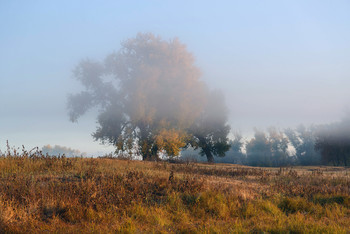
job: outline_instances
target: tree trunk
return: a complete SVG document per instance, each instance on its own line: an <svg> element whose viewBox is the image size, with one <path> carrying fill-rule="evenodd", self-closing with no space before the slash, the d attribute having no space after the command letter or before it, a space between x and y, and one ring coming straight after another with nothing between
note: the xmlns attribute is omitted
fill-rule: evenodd
<svg viewBox="0 0 350 234"><path fill-rule="evenodd" d="M204 152L207 158L207 161L210 163L214 163L214 158L210 150L205 150Z"/></svg>

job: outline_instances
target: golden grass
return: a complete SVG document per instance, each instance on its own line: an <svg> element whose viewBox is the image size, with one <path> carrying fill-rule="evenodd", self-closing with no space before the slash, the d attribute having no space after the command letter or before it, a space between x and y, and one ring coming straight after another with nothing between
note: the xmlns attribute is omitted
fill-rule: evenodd
<svg viewBox="0 0 350 234"><path fill-rule="evenodd" d="M103 233L124 232L128 233L151 232L161 233L176 232L192 233L255 232L275 232L346 233L350 232L350 168L334 167L259 168L235 165L183 163L174 164L163 162L147 162L109 159L73 158L13 156L0 157L0 231L9 233L42 232L66 233L89 232Z"/></svg>

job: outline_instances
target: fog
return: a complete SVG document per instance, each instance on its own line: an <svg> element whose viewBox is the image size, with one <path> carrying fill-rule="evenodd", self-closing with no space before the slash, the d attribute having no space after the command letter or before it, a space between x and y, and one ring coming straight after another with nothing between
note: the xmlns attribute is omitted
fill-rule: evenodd
<svg viewBox="0 0 350 234"><path fill-rule="evenodd" d="M140 116L159 122L163 119L174 121L179 125L186 125L201 114L211 90L221 90L225 100L231 132L240 131L247 140L254 135L254 127L265 130L272 126L278 129L295 128L300 124L311 125L328 125L337 122L345 124L342 120L350 108L350 14L350 3L346 1L331 2L325 1L292 1L288 2L272 1L267 2L255 1L234 2L225 0L219 4L202 1L178 1L174 3L151 1L132 3L119 3L111 1L104 1L97 3L84 1L52 3L39 1L30 3L6 2L0 4L0 88L0 150L6 149L6 139L12 145L24 145L28 148L41 147L50 144L79 150L90 155L99 155L115 150L95 140L92 134L97 132L99 114L107 105L113 105L117 108L123 91L136 85L113 78L113 74L122 77L124 71L112 72L114 68L108 67L108 61L114 61L126 41L140 33L150 33L166 42L179 40L177 50L170 55L182 66L174 68L167 58L158 58L157 62L165 61L160 70L144 68L133 82L141 83L144 77L171 77L161 88L152 86L153 82L146 82L139 86L140 90L133 90L134 94L144 95L151 106L131 100L125 108L129 108L128 113L135 112ZM84 64L94 68L89 72L103 75L104 83L93 83L96 79L79 79L79 70ZM72 102L70 98L82 92L80 101ZM67 112L68 103L75 106L75 112Z"/></svg>
<svg viewBox="0 0 350 234"><path fill-rule="evenodd" d="M44 155L49 154L47 155L63 156L63 155L67 157L76 157L83 156L86 154L79 151L79 150L68 148L64 146L54 145L55 146L48 145L44 145L41 150Z"/></svg>

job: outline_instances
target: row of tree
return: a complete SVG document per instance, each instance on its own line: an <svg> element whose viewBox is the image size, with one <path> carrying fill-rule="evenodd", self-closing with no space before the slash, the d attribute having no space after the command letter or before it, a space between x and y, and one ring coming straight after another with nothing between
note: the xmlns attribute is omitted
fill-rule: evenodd
<svg viewBox="0 0 350 234"><path fill-rule="evenodd" d="M234 140L230 141L231 148L226 153L224 158L217 158L216 162L241 164L255 166L276 166L301 165L305 166L314 165L322 165L349 166L350 160L350 123L349 118L340 122L327 125L314 126L306 127L302 125L295 129L287 129L281 132L275 128L269 128L267 132L260 131L255 129L254 137L245 141L240 133L234 134ZM203 160L194 149L187 149L182 152L182 159L194 159L199 161Z"/></svg>

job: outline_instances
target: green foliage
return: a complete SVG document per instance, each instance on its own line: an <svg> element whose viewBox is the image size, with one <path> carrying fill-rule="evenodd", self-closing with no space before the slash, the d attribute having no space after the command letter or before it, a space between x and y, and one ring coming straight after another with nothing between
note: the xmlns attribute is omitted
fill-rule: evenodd
<svg viewBox="0 0 350 234"><path fill-rule="evenodd" d="M313 198L313 202L317 204L319 204L323 206L327 204L332 204L336 203L340 205L346 206L346 207L350 208L350 196L338 195L333 196L325 195L327 196L321 195L317 195Z"/></svg>
<svg viewBox="0 0 350 234"><path fill-rule="evenodd" d="M278 206L280 209L288 214L290 213L294 213L298 212L302 213L306 212L310 212L311 207L312 207L308 201L303 198L299 197L295 197L291 198L285 197L280 203Z"/></svg>

